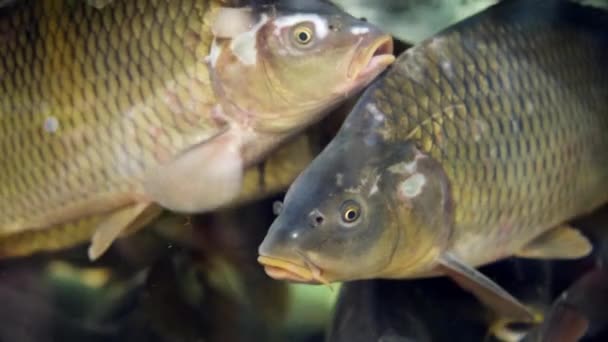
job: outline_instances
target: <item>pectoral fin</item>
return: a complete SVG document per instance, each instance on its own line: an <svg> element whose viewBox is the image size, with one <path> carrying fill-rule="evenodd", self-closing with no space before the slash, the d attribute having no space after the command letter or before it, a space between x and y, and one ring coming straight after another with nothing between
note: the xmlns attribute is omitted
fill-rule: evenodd
<svg viewBox="0 0 608 342"><path fill-rule="evenodd" d="M574 259L586 256L592 251L592 246L586 237L581 234L579 230L568 226L561 226L545 233L536 238L525 246L522 250L515 254L516 256L526 258L551 259Z"/></svg>
<svg viewBox="0 0 608 342"><path fill-rule="evenodd" d="M114 212L106 219L99 223L91 240L91 244L88 251L89 259L93 261L100 257L120 235L136 221L140 215L146 211L152 204L148 202L141 203L137 203L123 209Z"/></svg>
<svg viewBox="0 0 608 342"><path fill-rule="evenodd" d="M238 132L226 132L189 149L171 161L157 168L150 170L143 182L146 196L163 207L176 213L190 214L208 212L229 204L236 199L241 191L245 162L241 155L241 142Z"/></svg>
<svg viewBox="0 0 608 342"><path fill-rule="evenodd" d="M508 317L526 322L536 321L537 318L531 310L525 306L494 282L475 269L465 264L450 254L447 253L442 255L439 259L440 266L445 273L464 289L470 292L483 303L504 317Z"/></svg>

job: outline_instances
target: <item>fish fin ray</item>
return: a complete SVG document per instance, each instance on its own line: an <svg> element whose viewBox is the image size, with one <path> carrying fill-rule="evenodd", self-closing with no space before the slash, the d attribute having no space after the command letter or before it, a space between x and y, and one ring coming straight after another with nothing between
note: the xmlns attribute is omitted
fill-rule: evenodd
<svg viewBox="0 0 608 342"><path fill-rule="evenodd" d="M439 259L440 266L445 273L447 275L464 289L470 292L484 304L503 316L521 320L527 322L539 320L529 307L528 308L493 281L475 269L465 264L454 256L448 253L444 253Z"/></svg>
<svg viewBox="0 0 608 342"><path fill-rule="evenodd" d="M154 203L150 203L150 205L125 228L122 235L129 235L133 234L137 232L144 227L150 224L162 214L164 210L162 207Z"/></svg>
<svg viewBox="0 0 608 342"><path fill-rule="evenodd" d="M99 258L124 231L131 226L131 224L137 220L140 215L146 211L150 207L151 203L147 202L140 202L116 211L110 214L106 219L99 223L91 239L91 243L88 252L89 260L94 261Z"/></svg>
<svg viewBox="0 0 608 342"><path fill-rule="evenodd" d="M592 252L592 246L588 239L577 229L564 225L550 230L540 235L530 242L514 256L525 258L548 259L574 259L586 256Z"/></svg>

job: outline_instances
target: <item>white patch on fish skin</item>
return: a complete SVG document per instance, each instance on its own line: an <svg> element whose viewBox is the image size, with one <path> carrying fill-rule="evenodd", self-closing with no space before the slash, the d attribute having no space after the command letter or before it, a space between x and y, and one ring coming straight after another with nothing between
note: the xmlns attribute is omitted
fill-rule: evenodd
<svg viewBox="0 0 608 342"><path fill-rule="evenodd" d="M520 127L519 123L515 118L511 118L510 120L511 124L513 130L516 134L520 132Z"/></svg>
<svg viewBox="0 0 608 342"><path fill-rule="evenodd" d="M359 194L361 191L361 187L355 187L357 188L352 187L351 188L345 189L344 192L352 194Z"/></svg>
<svg viewBox="0 0 608 342"><path fill-rule="evenodd" d="M137 107L138 107L137 105L130 108L130 109L125 112L125 114L126 118L131 119L135 118L135 117L137 113Z"/></svg>
<svg viewBox="0 0 608 342"><path fill-rule="evenodd" d="M240 61L243 65L255 65L257 62L257 41L256 37L259 30L262 27L268 22L269 18L266 14L262 14L260 21L247 32L240 34L233 38L230 44L230 48L232 52Z"/></svg>
<svg viewBox="0 0 608 342"><path fill-rule="evenodd" d="M359 194L368 193L368 197L379 191L378 184L381 177L376 169L366 169L361 172L360 180L359 184L355 186L351 186L350 188L344 189L344 192L354 194ZM369 182L373 180L374 184ZM341 178L343 174L339 174ZM342 180L339 181L342 183Z"/></svg>
<svg viewBox="0 0 608 342"><path fill-rule="evenodd" d="M419 52L417 47L413 47L403 52L400 62L395 64L394 63L395 67L402 69L404 71L408 78L421 83L425 81L426 76L424 74L420 64L417 59L420 58L424 58L423 53Z"/></svg>
<svg viewBox="0 0 608 342"><path fill-rule="evenodd" d="M483 134L487 129L488 128L488 124L482 120L476 119L475 121L474 119L473 136L475 142L479 142L482 138Z"/></svg>
<svg viewBox="0 0 608 342"><path fill-rule="evenodd" d="M369 27L361 26L354 26L356 27L352 27L351 30L350 30L353 35L363 35L369 33L370 31Z"/></svg>
<svg viewBox="0 0 608 342"><path fill-rule="evenodd" d="M446 38L442 37L436 37L432 38L428 45L429 47L430 48L434 50L444 49L447 41Z"/></svg>
<svg viewBox="0 0 608 342"><path fill-rule="evenodd" d="M394 63L395 67L401 68L406 74L408 78L417 82L422 83L427 82L427 77L421 65L425 65L428 58L427 53L428 49L432 50L437 54L438 59L443 60L453 58L450 56L446 56L446 51L449 51L449 41L443 37L436 37L431 39L428 43L419 45L406 50L399 58L399 63Z"/></svg>
<svg viewBox="0 0 608 342"><path fill-rule="evenodd" d="M313 23L315 27L315 31L316 37L320 39L324 39L328 35L329 31L329 27L328 23L326 19L318 15L314 14L295 14L277 18L274 22L275 28L274 34L279 35L281 30L286 27L290 27L296 25L300 23L309 21Z"/></svg>
<svg viewBox="0 0 608 342"><path fill-rule="evenodd" d="M390 172L400 174L407 174L411 175L417 171L417 164L418 160L425 158L425 156L419 152L418 152L413 160L409 162L403 162L390 166L388 169Z"/></svg>
<svg viewBox="0 0 608 342"><path fill-rule="evenodd" d="M354 194L358 194L362 192L361 191L365 186L368 182L370 178L368 174L367 176L361 178L361 182L360 183L357 187L353 187L346 189L345 188L345 192Z"/></svg>
<svg viewBox="0 0 608 342"><path fill-rule="evenodd" d="M130 154L121 147L116 144L113 148L113 152L114 160L116 161L114 169L116 173L122 177L130 177L135 173L143 171L141 167L138 163L136 159L129 155Z"/></svg>
<svg viewBox="0 0 608 342"><path fill-rule="evenodd" d="M221 53L221 50L218 44L216 39L213 39L209 55L205 57L205 62L209 64L214 69L216 65L218 60Z"/></svg>
<svg viewBox="0 0 608 342"><path fill-rule="evenodd" d="M337 173L339 174L336 174L336 185L340 187L343 186L343 176L345 176L341 173Z"/></svg>
<svg viewBox="0 0 608 342"><path fill-rule="evenodd" d="M454 79L454 71L452 66L452 62L448 60L443 60L440 65L447 77L451 79Z"/></svg>
<svg viewBox="0 0 608 342"><path fill-rule="evenodd" d="M218 38L231 38L238 34L249 30L253 25L253 8L249 7L241 7L235 8L222 6L218 12L212 26L212 35Z"/></svg>
<svg viewBox="0 0 608 342"><path fill-rule="evenodd" d="M421 193L423 188L426 183L426 177L420 173L416 173L399 184L399 190L400 194L407 198L413 198L417 196Z"/></svg>
<svg viewBox="0 0 608 342"><path fill-rule="evenodd" d="M526 100L525 105L525 112L529 115L533 115L535 110L535 106L534 105L530 100Z"/></svg>
<svg viewBox="0 0 608 342"><path fill-rule="evenodd" d="M385 117L385 114L377 108L377 107L374 103L370 103L366 105L366 109L372 114L374 119L381 122L384 121Z"/></svg>
<svg viewBox="0 0 608 342"><path fill-rule="evenodd" d="M58 119L53 116L49 116L51 117L47 117L45 121L43 126L45 131L49 133L54 133L58 130L60 125Z"/></svg>
<svg viewBox="0 0 608 342"><path fill-rule="evenodd" d="M370 191L368 196L370 197L375 194L378 193L379 189L378 184L381 178L381 175L378 175L375 180Z"/></svg>
<svg viewBox="0 0 608 342"><path fill-rule="evenodd" d="M410 174L414 173L417 169L417 159L414 159L414 160L408 163L404 163L403 166L403 170Z"/></svg>
<svg viewBox="0 0 608 342"><path fill-rule="evenodd" d="M299 237L299 233L298 232L294 232L289 236L293 239L297 239Z"/></svg>

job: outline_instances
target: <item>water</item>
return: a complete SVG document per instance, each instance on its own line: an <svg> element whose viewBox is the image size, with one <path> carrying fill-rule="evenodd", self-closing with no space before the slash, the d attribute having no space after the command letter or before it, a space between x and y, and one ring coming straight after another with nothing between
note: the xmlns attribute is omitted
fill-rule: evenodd
<svg viewBox="0 0 608 342"><path fill-rule="evenodd" d="M291 285L268 278L256 261L257 248L273 218L272 204L283 197L279 196L232 210L213 213L194 218L190 221L169 218L118 242L98 262L90 263L86 257L86 245L59 252L0 262L0 342L83 341L277 341L311 342L323 341L330 336L333 341L476 341L496 339L488 331L491 314L470 295L445 278L414 281L371 280L333 286ZM416 43L443 28L490 5L493 1L389 1L339 0L345 9L355 15L365 17L406 42ZM576 281L605 261L604 237L599 232L594 238L599 248L593 256L582 260L557 262L522 260L506 260L481 269L517 297L547 308ZM574 291L572 297L597 298L597 303L576 302L593 317L586 341L605 341L608 309L597 308L607 304L605 289L599 286ZM608 208L582 224L593 232L607 222ZM607 1L593 1L608 5Z"/></svg>

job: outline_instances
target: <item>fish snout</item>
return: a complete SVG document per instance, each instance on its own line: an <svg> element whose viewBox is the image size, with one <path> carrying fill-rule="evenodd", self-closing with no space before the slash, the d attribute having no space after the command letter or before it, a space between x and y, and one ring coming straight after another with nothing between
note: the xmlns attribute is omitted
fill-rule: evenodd
<svg viewBox="0 0 608 342"><path fill-rule="evenodd" d="M285 216L279 215L272 224L267 234L259 248L259 254L265 256L273 256L290 259L302 254L304 245L310 234L314 235L314 231L325 223L325 215L315 208L308 215L305 220L297 222L292 222ZM280 211L275 209L275 212ZM314 238L312 235L310 238Z"/></svg>
<svg viewBox="0 0 608 342"><path fill-rule="evenodd" d="M302 237L309 233L310 227L306 227L294 228L290 226L286 226L279 217L271 226L266 236L258 249L259 256L257 261L264 267L266 274L272 278L279 280L286 280L301 283L307 283L311 284L324 282L321 277L320 269L307 260L306 256L300 247Z"/></svg>
<svg viewBox="0 0 608 342"><path fill-rule="evenodd" d="M271 226L268 232L258 250L260 256L266 256L276 258L289 259L293 259L297 257L297 244L300 237L305 233L303 229L289 229L281 224L280 219L277 219Z"/></svg>
<svg viewBox="0 0 608 342"><path fill-rule="evenodd" d="M373 78L395 61L394 50L394 42L392 36L376 29L373 29L368 32L361 34L358 53L352 61L348 71L348 78L357 79Z"/></svg>

